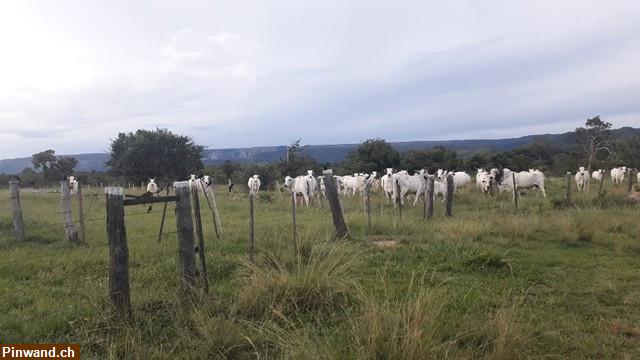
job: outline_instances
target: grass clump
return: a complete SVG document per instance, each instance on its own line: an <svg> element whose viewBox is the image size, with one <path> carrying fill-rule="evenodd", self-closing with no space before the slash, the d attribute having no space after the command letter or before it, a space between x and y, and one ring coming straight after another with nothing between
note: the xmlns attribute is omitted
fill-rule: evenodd
<svg viewBox="0 0 640 360"><path fill-rule="evenodd" d="M300 314L331 313L347 304L352 296L353 282L353 275L351 271L353 267L354 257L350 255L346 247L338 243L333 243L329 246L325 246L321 243L316 243L305 256L297 256L291 265L287 266L286 259L279 259L272 255L266 255L265 262L270 265L265 268L246 263L246 272L234 306L237 313L250 318L289 317Z"/></svg>

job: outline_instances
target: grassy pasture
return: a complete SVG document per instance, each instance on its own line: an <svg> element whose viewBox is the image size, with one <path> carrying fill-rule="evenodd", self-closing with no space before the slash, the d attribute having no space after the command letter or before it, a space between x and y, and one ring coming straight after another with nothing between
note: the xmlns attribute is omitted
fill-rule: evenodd
<svg viewBox="0 0 640 360"><path fill-rule="evenodd" d="M88 246L73 247L64 241L58 193L21 193L27 240L23 245L14 243L8 191L0 190L0 337L3 342L80 342L84 358L290 358L413 359L436 358L640 358L640 209L623 203L624 187L616 189L606 182L604 199L596 200L595 185L590 194L573 194L575 206L561 208L564 180L556 177L548 180L547 199L534 192L522 195L519 214L514 214L510 194L489 198L472 189L456 194L453 219L444 217L444 205L437 201L433 221L421 221L421 207L404 207L402 223L378 193L372 196L373 226L368 227L360 198L344 199L345 214L351 237L345 241L334 241L329 209L316 206L298 209L299 254L295 255L291 235L289 197L280 200L277 192L262 192L256 202L257 263L247 263L248 203L245 193L231 197L223 192L216 193L226 237L222 242L215 238L210 212L202 201L210 290L190 303L179 299L174 207L170 204L162 242L156 242L162 206L156 203L149 214L146 206L126 207L127 236L129 244L132 317L124 322L115 317L108 301L108 258L103 195L85 197ZM380 247L374 241L397 241L398 246Z"/></svg>

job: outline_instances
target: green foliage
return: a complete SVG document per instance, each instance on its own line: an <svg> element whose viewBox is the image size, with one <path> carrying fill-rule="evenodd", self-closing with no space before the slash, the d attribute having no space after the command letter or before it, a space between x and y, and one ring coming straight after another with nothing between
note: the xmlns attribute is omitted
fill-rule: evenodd
<svg viewBox="0 0 640 360"><path fill-rule="evenodd" d="M202 158L203 147L195 144L190 137L174 134L166 129L145 130L140 129L133 133L119 133L116 139L112 140L110 158L106 163L114 175L122 176L129 180L137 182L145 181L149 178L154 178L166 180L172 180L187 179L190 174L197 174L203 169Z"/></svg>
<svg viewBox="0 0 640 360"><path fill-rule="evenodd" d="M403 167L410 171L414 171L425 168L432 173L439 169L447 169L452 170L461 168L462 162L458 157L456 152L441 146L437 146L431 149L410 151L403 154L402 159Z"/></svg>
<svg viewBox="0 0 640 360"><path fill-rule="evenodd" d="M45 181L49 182L53 181L64 180L68 176L73 174L74 169L78 162L74 157L68 156L56 156L54 150L49 149L32 155L32 163L35 169L40 169L42 170Z"/></svg>
<svg viewBox="0 0 640 360"><path fill-rule="evenodd" d="M384 139L378 138L366 140L355 149L348 154L343 166L347 172L351 173L356 172L362 172L369 173L373 171L381 172L386 168L393 167L397 168L400 164L400 154L388 143Z"/></svg>
<svg viewBox="0 0 640 360"><path fill-rule="evenodd" d="M301 175L306 174L307 170L313 170L316 174L320 172L321 169L319 164L310 156L305 151L308 146L301 145L301 139L298 139L290 144L287 148L286 158L281 160L278 164L280 173L280 177Z"/></svg>

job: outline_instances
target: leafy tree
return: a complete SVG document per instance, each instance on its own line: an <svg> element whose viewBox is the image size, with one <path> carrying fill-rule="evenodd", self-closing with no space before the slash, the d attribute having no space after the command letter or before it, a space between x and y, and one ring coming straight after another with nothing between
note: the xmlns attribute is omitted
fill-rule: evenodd
<svg viewBox="0 0 640 360"><path fill-rule="evenodd" d="M400 155L398 151L393 148L390 144L383 139L379 138L374 138L365 141L347 155L344 168L353 172L361 172L382 171L386 168L393 167L398 167L400 164Z"/></svg>
<svg viewBox="0 0 640 360"><path fill-rule="evenodd" d="M437 146L430 149L409 151L403 154L403 165L407 170L414 171L420 169L427 169L429 172L433 172L440 168L450 170L458 170L462 163L461 161L457 156L457 152L446 148L442 146Z"/></svg>
<svg viewBox="0 0 640 360"><path fill-rule="evenodd" d="M158 128L154 130L146 130L140 129L135 132L119 133L116 139L112 141L110 158L106 163L114 175L123 176L127 179L138 182L144 181L148 178L156 178L170 180L187 179L190 173L199 173L203 168L202 159L203 146L196 145L190 137L174 134L168 130Z"/></svg>
<svg viewBox="0 0 640 360"><path fill-rule="evenodd" d="M45 181L63 180L68 176L72 174L78 162L74 157L68 156L56 156L54 150L49 149L32 155L32 163L35 169L41 169L44 177Z"/></svg>
<svg viewBox="0 0 640 360"><path fill-rule="evenodd" d="M465 161L465 166L470 172L474 172L481 168L485 168L485 170L489 170L486 168L490 161L485 154L474 154L473 156Z"/></svg>
<svg viewBox="0 0 640 360"><path fill-rule="evenodd" d="M306 174L306 170L314 170L317 174L320 170L320 167L318 163L305 152L307 146L301 145L301 139L298 139L291 143L287 148L286 158L280 161L279 166L281 176L285 176L289 175L292 176Z"/></svg>
<svg viewBox="0 0 640 360"><path fill-rule="evenodd" d="M594 160L596 160L598 153L605 152L607 153L609 158L615 158L616 155L613 148L613 145L610 141L610 129L612 125L611 123L602 121L598 115L596 117L586 120L585 127L580 127L576 129L576 139L578 144L587 156L587 169L590 173Z"/></svg>
<svg viewBox="0 0 640 360"><path fill-rule="evenodd" d="M240 164L234 163L229 160L226 160L221 167L222 172L224 173L226 177L225 181L232 178L233 174L240 168Z"/></svg>
<svg viewBox="0 0 640 360"><path fill-rule="evenodd" d="M635 168L640 168L640 135L637 135L620 141L617 147L618 150L617 153L619 156L620 164Z"/></svg>

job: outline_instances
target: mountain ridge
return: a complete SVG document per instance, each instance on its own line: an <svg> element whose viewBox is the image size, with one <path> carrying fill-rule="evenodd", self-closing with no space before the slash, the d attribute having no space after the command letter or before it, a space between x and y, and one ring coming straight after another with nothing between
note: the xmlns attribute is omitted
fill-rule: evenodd
<svg viewBox="0 0 640 360"><path fill-rule="evenodd" d="M536 139L540 138L550 142L550 144L561 147L571 146L575 144L575 132L567 132L558 134L537 134L511 138L493 139L432 140L422 141L389 142L399 152L421 149L428 149L437 146L443 146L462 153L489 151L505 151L529 144ZM259 163L277 162L285 156L287 147L283 145L236 148L205 149L203 153L203 164L208 165L220 164L227 160L244 163L254 162ZM335 162L343 160L349 152L360 144L354 143L352 144L340 144L308 145L304 147L304 151L318 162ZM76 170L80 172L91 171L105 171L107 166L103 163L109 158L109 153L85 153L83 154L70 154L65 156L74 156L79 161ZM17 173L28 167L33 168L30 157L6 159L0 160L0 173L11 174ZM624 138L640 134L640 128L623 127L611 131L614 138Z"/></svg>

